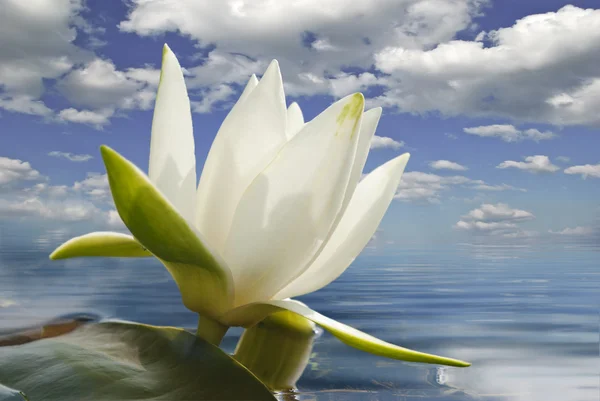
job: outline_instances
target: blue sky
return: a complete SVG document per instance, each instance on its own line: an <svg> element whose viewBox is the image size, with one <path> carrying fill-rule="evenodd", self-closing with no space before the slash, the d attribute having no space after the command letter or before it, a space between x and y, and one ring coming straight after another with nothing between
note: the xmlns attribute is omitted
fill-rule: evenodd
<svg viewBox="0 0 600 401"><path fill-rule="evenodd" d="M308 121L335 100L358 90L366 94L368 107L382 106L384 110L365 172L408 150L412 155L399 191L370 246L375 249L457 242L525 242L536 244L567 240L585 243L597 241L600 191L600 135L600 11L597 1L376 0L359 3L345 0L319 1L200 1L134 0L129 2L68 0L40 0L29 2L8 0L0 17L0 227L33 231L34 236L50 234L62 237L94 230L123 230L113 206L98 148L105 143L147 170L151 119L163 43L168 43L184 67L192 104L199 172L217 130L251 73L261 75L272 58L280 60L288 102L298 101Z"/></svg>

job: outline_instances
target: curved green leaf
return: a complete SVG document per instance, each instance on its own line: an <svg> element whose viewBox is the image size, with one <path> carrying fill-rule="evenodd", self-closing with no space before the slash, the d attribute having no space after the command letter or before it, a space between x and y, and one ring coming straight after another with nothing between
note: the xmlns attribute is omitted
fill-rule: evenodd
<svg viewBox="0 0 600 401"><path fill-rule="evenodd" d="M141 244L161 260L176 281L182 295L183 302L187 308L206 316L215 318L230 308L233 297L233 282L228 267L218 254L210 249L208 245L177 211L169 201L158 191L145 174L129 161L115 151L103 145L101 151L107 171L112 195L119 215L130 231Z"/></svg>
<svg viewBox="0 0 600 401"><path fill-rule="evenodd" d="M57 260L78 257L148 257L153 255L147 250L132 236L120 233L112 232L95 232L76 237L71 239L61 245L50 255L50 259Z"/></svg>
<svg viewBox="0 0 600 401"><path fill-rule="evenodd" d="M242 365L218 348L182 329L150 326L125 322L104 322L83 326L67 335L41 340L18 346L0 347L0 382L10 387L19 389L35 401L77 401L166 400L275 400L271 392Z"/></svg>
<svg viewBox="0 0 600 401"><path fill-rule="evenodd" d="M24 393L4 386L0 383L0 401L28 401L28 400Z"/></svg>
<svg viewBox="0 0 600 401"><path fill-rule="evenodd" d="M320 325L344 343L357 349L373 354L393 359L415 362L445 365L460 367L469 367L470 363L455 359L415 351L391 344L327 317L318 313L299 302L292 300L281 300L256 303L236 308L220 318L221 322L234 326L250 327L271 314L283 310L288 310L304 317Z"/></svg>

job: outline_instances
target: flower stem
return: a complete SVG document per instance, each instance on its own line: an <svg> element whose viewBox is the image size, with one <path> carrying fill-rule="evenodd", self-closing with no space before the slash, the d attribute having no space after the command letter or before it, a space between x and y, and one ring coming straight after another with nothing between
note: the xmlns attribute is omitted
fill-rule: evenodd
<svg viewBox="0 0 600 401"><path fill-rule="evenodd" d="M201 338L218 347L229 328L229 327L221 324L218 322L207 317L200 316L196 335Z"/></svg>
<svg viewBox="0 0 600 401"><path fill-rule="evenodd" d="M253 327L246 329L239 341L233 357L247 368L273 391L293 391L299 378L307 365L312 351L312 347L315 336L315 325L307 319L288 311L282 311L271 315Z"/></svg>

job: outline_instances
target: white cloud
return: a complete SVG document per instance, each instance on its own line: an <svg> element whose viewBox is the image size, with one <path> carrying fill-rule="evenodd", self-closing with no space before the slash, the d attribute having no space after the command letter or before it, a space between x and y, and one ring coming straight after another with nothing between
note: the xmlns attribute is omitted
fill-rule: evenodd
<svg viewBox="0 0 600 401"><path fill-rule="evenodd" d="M87 124L100 128L110 122L110 118L115 112L111 109L106 109L98 111L86 110L79 110L71 108L61 110L58 116L58 120L68 122Z"/></svg>
<svg viewBox="0 0 600 401"><path fill-rule="evenodd" d="M284 0L273 2L226 0L217 2L209 0L134 0L128 18L120 24L121 30L150 36L170 31L191 37L201 46L215 45L216 49L205 60L208 65L220 66L202 79L207 85L216 78L216 83L244 83L251 72L261 72L275 54L281 64L287 92L294 95L331 94L342 97L357 88L378 83L372 73L345 73L343 68L350 66L367 71L373 64L373 53L392 45L419 49L426 48L451 39L458 32L470 26L472 16L478 13L482 0L377 0L365 3L342 0L327 1L311 0L302 1ZM221 70L226 79L218 80ZM189 69L192 76L197 73L193 67Z"/></svg>
<svg viewBox="0 0 600 401"><path fill-rule="evenodd" d="M45 91L43 79L56 79L71 69L74 64L85 60L90 57L90 53L82 50L73 45L76 35L74 24L76 16L83 6L82 1L76 0L41 0L33 1L5 0L0 15L0 86L4 92L0 103L0 107L12 111L40 115L49 115L49 110L40 99Z"/></svg>
<svg viewBox="0 0 600 401"><path fill-rule="evenodd" d="M579 124L600 124L600 116L597 112L600 106L600 71L597 67L600 62L600 10L579 8L569 4L557 11L526 16L511 26L478 35L479 41L450 40L428 48L410 48L401 44L391 46L378 52L375 57L377 69L390 74L395 81L378 100L381 105L396 106L399 110L419 113L437 109L446 115L461 115L502 117L522 121L549 123L558 125Z"/></svg>
<svg viewBox="0 0 600 401"><path fill-rule="evenodd" d="M564 174L571 174L569 175L577 174L581 175L584 179L588 177L600 178L600 164L593 165L589 164L584 165L580 165L572 166L564 170Z"/></svg>
<svg viewBox="0 0 600 401"><path fill-rule="evenodd" d="M524 210L510 208L507 204L501 203L497 204L483 204L478 208L472 210L461 218L454 226L455 229L471 232L497 236L501 236L505 238L520 238L536 236L537 232L522 230L518 224L535 219L535 217L532 213Z"/></svg>
<svg viewBox="0 0 600 401"><path fill-rule="evenodd" d="M17 183L25 181L39 180L45 178L37 170L33 169L29 162L21 161L23 160L9 158L0 156L0 186Z"/></svg>
<svg viewBox="0 0 600 401"><path fill-rule="evenodd" d="M10 96L6 96L0 99L0 107L8 111L41 116L48 116L52 114L52 110L46 106L43 102L26 95L14 95Z"/></svg>
<svg viewBox="0 0 600 401"><path fill-rule="evenodd" d="M252 74L262 74L265 70L268 64L267 60L254 60L241 54L231 54L218 50L214 50L209 53L207 57L201 65L187 68L188 73L187 84L191 89L213 85L230 84L235 83L244 84Z"/></svg>
<svg viewBox="0 0 600 401"><path fill-rule="evenodd" d="M159 70L150 67L140 68L132 68L125 71L117 70L113 61L97 58L79 68L73 70L58 82L57 88L74 106L88 108L83 110L72 108L62 110L59 114L59 120L94 125L98 128L109 123L110 118L115 114L116 110L123 110L136 109L147 110L151 108L153 104L160 74Z"/></svg>
<svg viewBox="0 0 600 401"><path fill-rule="evenodd" d="M524 189L514 187L506 184L494 185L488 184L481 180L472 179L467 177L458 175L452 176L442 176L430 173L415 171L404 173L396 194L395 199L411 202L418 202L439 203L442 193L453 188L463 188L469 190L498 191L513 190L526 192Z"/></svg>
<svg viewBox="0 0 600 401"><path fill-rule="evenodd" d="M203 113L207 113L211 112L214 106L218 103L225 102L233 96L235 92L232 87L225 84L214 86L202 91L201 100L198 101L194 100L191 101L191 107L194 112Z"/></svg>
<svg viewBox="0 0 600 401"><path fill-rule="evenodd" d="M571 228L567 227L562 230L558 231L549 230L550 233L558 235L573 236L584 236L593 234L595 230L591 227L585 226L578 226Z"/></svg>
<svg viewBox="0 0 600 401"><path fill-rule="evenodd" d="M502 169L511 168L515 168L526 171L532 173L551 173L556 172L560 168L557 166L552 164L548 156L540 155L533 156L529 156L525 158L525 162L509 161L505 161L499 164L496 168Z"/></svg>
<svg viewBox="0 0 600 401"><path fill-rule="evenodd" d="M69 193L70 187L63 185L50 185L47 183L38 183L31 187L25 188L22 189L23 193L31 196L36 197L43 195L53 198L62 198L66 197Z"/></svg>
<svg viewBox="0 0 600 401"><path fill-rule="evenodd" d="M111 195L109 183L107 174L93 173L88 173L86 178L81 181L75 182L73 186L73 190L77 192L81 192L95 199L100 200L109 200Z"/></svg>
<svg viewBox="0 0 600 401"><path fill-rule="evenodd" d="M389 137L383 137L375 135L371 140L370 149L380 149L387 148L397 150L405 145L403 141L397 141Z"/></svg>
<svg viewBox="0 0 600 401"><path fill-rule="evenodd" d="M113 209L106 212L106 218L107 216L106 224L113 229L122 231L127 229L120 216L116 210Z"/></svg>
<svg viewBox="0 0 600 401"><path fill-rule="evenodd" d="M82 68L73 70L58 83L57 87L70 102L76 106L97 109L113 107L127 97L132 95L141 88L142 83L129 79L124 72L118 71L113 63L109 60L95 59Z"/></svg>
<svg viewBox="0 0 600 401"><path fill-rule="evenodd" d="M564 162L565 163L570 161L570 158L566 156L559 156L555 158L557 159L556 160L560 162Z"/></svg>
<svg viewBox="0 0 600 401"><path fill-rule="evenodd" d="M59 158L63 158L73 162L83 162L91 160L94 156L87 154L75 154L68 152L54 151L52 151L47 154L50 156Z"/></svg>
<svg viewBox="0 0 600 401"><path fill-rule="evenodd" d="M446 160L436 160L438 161L433 161L429 163L429 165L432 169L439 170L445 169L448 170L459 171L463 171L468 170L468 168L455 162L453 162Z"/></svg>
<svg viewBox="0 0 600 401"><path fill-rule="evenodd" d="M500 203L496 204L483 204L478 208L471 211L462 218L474 221L493 222L504 222L508 221L512 222L530 220L534 218L532 213L522 210L510 208L507 204Z"/></svg>
<svg viewBox="0 0 600 401"><path fill-rule="evenodd" d="M527 192L527 190L523 188L520 188L516 187L503 183L504 184L492 185L487 184L483 183L485 184L479 184L474 186L473 188L477 190L488 191L500 191L511 190L523 192Z"/></svg>
<svg viewBox="0 0 600 401"><path fill-rule="evenodd" d="M11 217L38 217L51 220L56 220L72 222L90 220L102 212L94 205L88 201L77 200L51 201L36 197L20 200L11 201L4 199L0 199L0 216Z"/></svg>
<svg viewBox="0 0 600 401"><path fill-rule="evenodd" d="M556 135L550 131L542 132L536 129L519 130L512 125L503 124L505 125L494 124L494 125L483 126L464 128L463 131L468 134L484 137L494 137L499 138L506 142L519 142L525 140L532 140L538 142L541 140L547 140L556 137Z"/></svg>

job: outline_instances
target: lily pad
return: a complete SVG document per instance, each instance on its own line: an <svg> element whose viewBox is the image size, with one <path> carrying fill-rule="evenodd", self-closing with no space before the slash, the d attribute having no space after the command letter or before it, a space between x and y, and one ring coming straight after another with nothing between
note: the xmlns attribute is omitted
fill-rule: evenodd
<svg viewBox="0 0 600 401"><path fill-rule="evenodd" d="M26 397L23 393L13 389L4 386L0 384L0 401L28 401Z"/></svg>
<svg viewBox="0 0 600 401"><path fill-rule="evenodd" d="M107 321L82 326L67 334L15 346L0 347L0 382L9 389L0 388L0 400L19 400L19 390L35 401L62 401L189 400L274 400L272 393L248 370L220 349L182 329L167 327L158 327L119 321Z"/></svg>

